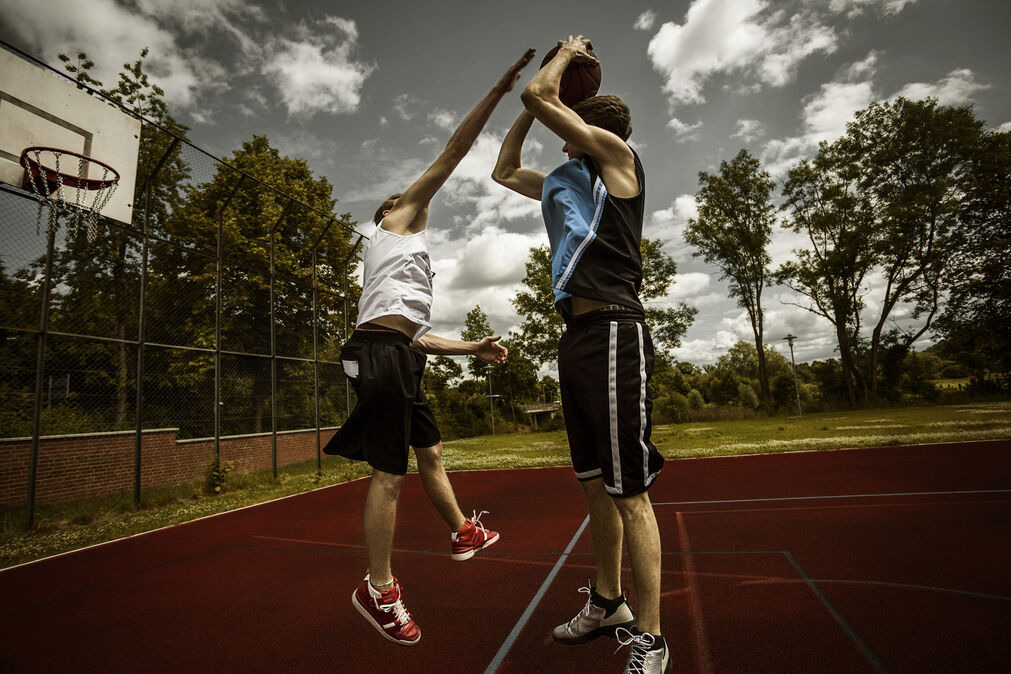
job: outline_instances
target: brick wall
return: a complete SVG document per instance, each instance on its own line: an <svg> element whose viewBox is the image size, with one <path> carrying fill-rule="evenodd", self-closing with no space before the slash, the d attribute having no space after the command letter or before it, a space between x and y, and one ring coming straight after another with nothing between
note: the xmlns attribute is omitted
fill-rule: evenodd
<svg viewBox="0 0 1011 674"><path fill-rule="evenodd" d="M63 502L133 490L135 454L135 431L40 437L36 489L36 504ZM143 432L141 463L141 488L180 484L203 479L213 459L214 439L206 438L180 441L176 439L178 429L152 429ZM31 447L31 438L0 439L0 504L21 505L27 503ZM234 463L233 472L240 473L272 468L272 437L270 433L247 435L221 437L220 442L221 461ZM316 458L316 435L314 429L277 433L277 462L279 467ZM320 431L321 447L328 441L336 429L328 428Z"/></svg>

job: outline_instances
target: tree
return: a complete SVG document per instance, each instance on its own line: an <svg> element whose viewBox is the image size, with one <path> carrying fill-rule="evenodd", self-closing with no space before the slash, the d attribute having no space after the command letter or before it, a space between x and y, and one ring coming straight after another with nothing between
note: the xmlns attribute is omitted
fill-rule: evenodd
<svg viewBox="0 0 1011 674"><path fill-rule="evenodd" d="M804 308L829 320L835 330L847 400L855 406L864 386L857 358L861 327L861 312L864 307L864 280L877 261L876 247L870 244L877 235L871 203L858 189L856 171L839 153L836 146L823 143L817 157L811 162L804 161L789 172L783 191L786 200L782 208L790 213L782 226L807 235L811 248L793 251L798 259L782 264L775 274L775 279L810 300Z"/></svg>
<svg viewBox="0 0 1011 674"><path fill-rule="evenodd" d="M487 316L478 304L466 315L464 328L461 333L461 340L479 342L485 337L493 334ZM479 379L484 378L484 372L488 364L473 355L468 358L468 370L472 376Z"/></svg>
<svg viewBox="0 0 1011 674"><path fill-rule="evenodd" d="M510 300L522 320L519 338L525 349L525 354L538 367L557 358L557 346L564 328L564 322L555 308L551 280L551 264L550 249L545 246L531 248L523 284L526 288L521 290ZM655 343L663 349L673 349L680 345L680 341L698 311L680 302L676 307L655 306L667 296L676 280L676 263L663 251L660 243L643 237L641 243L643 279L639 294L645 307L646 321Z"/></svg>
<svg viewBox="0 0 1011 674"><path fill-rule="evenodd" d="M461 366L454 360L446 356L438 356L428 362L424 378L425 385L427 391L440 392L452 388L454 382L461 378L463 371Z"/></svg>
<svg viewBox="0 0 1011 674"><path fill-rule="evenodd" d="M254 136L229 158L232 168L221 163L210 181L190 189L184 202L170 214L164 225L169 236L201 251L216 252L219 220L223 239L221 315L221 347L230 352L270 354L270 248L273 240L275 283L274 322L279 355L312 357L312 246L322 236L316 282L325 298L343 297L345 280L342 262L351 252L351 223L348 213L329 221L335 205L329 181L314 176L305 161L282 156L264 136ZM152 259L152 316L149 322L155 337L171 337L174 342L213 348L215 341L215 292L217 269L214 258L175 247L163 247ZM229 356L225 395L229 430L236 432L260 432L269 406L269 360ZM343 315L325 303L319 314L320 353L334 353L343 337ZM206 356L176 359L167 368L174 375L202 387L213 372ZM291 387L283 399L289 410L312 409L311 387ZM278 380L306 379L311 364L279 362ZM358 288L350 284L349 304L356 303ZM243 177L237 170L263 183ZM296 199L312 208L297 206Z"/></svg>
<svg viewBox="0 0 1011 674"><path fill-rule="evenodd" d="M522 283L525 289L521 290L510 301L523 321L520 330L520 337L526 347L528 357L539 366L557 359L557 345L564 328L564 321L555 309L551 278L551 255L548 245L531 248L525 267L526 273Z"/></svg>
<svg viewBox="0 0 1011 674"><path fill-rule="evenodd" d="M885 285L880 311L872 330L867 377L871 396L878 394L878 368L884 328L899 302L913 303L912 319L923 318L919 327L904 333L898 344L906 350L929 329L940 306L943 278L957 247L957 235L974 152L984 127L969 107L940 106L934 98L915 102L901 97L894 102L876 103L857 113L854 121L847 125L847 134L836 143L843 160L855 170L860 190L872 204L877 235L871 241Z"/></svg>
<svg viewBox="0 0 1011 674"><path fill-rule="evenodd" d="M73 332L109 336L125 341L137 334L136 288L140 279L140 239L128 230L111 226L92 242L78 232L68 232L66 248L58 253L54 262L55 277L66 290L54 298L59 309L54 316L54 328ZM178 147L165 160L157 179L152 182L150 204L145 198L146 180L171 146L173 134L183 139L188 129L170 116L162 89L150 82L143 65L149 51L145 47L133 64L124 64L116 87L107 90L89 72L95 65L84 52L78 52L76 64L63 54L58 56L82 87L123 106L144 119L138 153L137 176L133 198L136 223L145 221L147 208L152 212L154 229L181 200L182 185L189 177L189 169L180 157ZM92 369L90 387L100 389L112 384L115 390L115 426L121 426L126 418L129 380L128 346L121 341L114 346L114 381L107 382ZM92 360L104 361L108 347L95 344L81 344L67 350L59 357L81 361L83 371L90 370L82 364Z"/></svg>
<svg viewBox="0 0 1011 674"><path fill-rule="evenodd" d="M689 221L684 239L697 250L692 254L720 267L722 280L727 280L729 293L748 314L757 348L761 399L765 407L770 405L769 379L766 369L764 343L764 313L762 305L762 291L768 283L770 258L767 249L771 235L774 211L771 196L774 184L768 173L762 170L759 160L751 156L745 148L731 162L721 161L719 174L699 173L700 190L697 194L698 218Z"/></svg>
<svg viewBox="0 0 1011 674"><path fill-rule="evenodd" d="M976 372L1011 372L1011 273L1007 253L1011 248L1011 132L989 132L981 136L969 170L961 216L962 227L958 232L958 254L953 256L946 280L949 293L944 312L935 325L936 331L944 340L944 352L949 355L957 355Z"/></svg>

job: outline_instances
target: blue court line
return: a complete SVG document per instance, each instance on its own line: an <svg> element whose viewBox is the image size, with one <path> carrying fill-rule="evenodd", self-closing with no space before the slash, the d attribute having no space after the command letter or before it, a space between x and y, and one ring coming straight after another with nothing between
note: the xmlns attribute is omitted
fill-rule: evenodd
<svg viewBox="0 0 1011 674"><path fill-rule="evenodd" d="M786 501L868 498L877 497L917 496L938 495L967 495L980 494L1011 493L1011 489L995 489L991 490L945 491L919 492L875 493L817 496L809 496L766 498L690 501L670 502L654 502L653 506L680 505L695 505L718 504L747 503Z"/></svg>
<svg viewBox="0 0 1011 674"><path fill-rule="evenodd" d="M888 671L869 647L825 596L800 565L789 551L783 551L784 555L793 566L797 572L815 595L874 668L876 672L883 673Z"/></svg>
<svg viewBox="0 0 1011 674"><path fill-rule="evenodd" d="M493 674L501 664L549 587L585 529L589 523L589 515L587 515L550 572L534 596L485 671L485 674Z"/></svg>

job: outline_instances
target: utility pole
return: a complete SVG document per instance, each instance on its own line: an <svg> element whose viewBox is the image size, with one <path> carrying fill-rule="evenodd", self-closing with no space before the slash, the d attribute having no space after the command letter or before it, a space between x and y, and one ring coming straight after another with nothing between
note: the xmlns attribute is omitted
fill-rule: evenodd
<svg viewBox="0 0 1011 674"><path fill-rule="evenodd" d="M791 362L793 370L793 374L795 385L796 400L797 404L798 416L802 416L801 405L799 394L799 386L797 378L795 361L794 356L793 341L798 338L790 333L784 338L788 343L790 348L791 358Z"/></svg>
<svg viewBox="0 0 1011 674"><path fill-rule="evenodd" d="M491 426L492 434L495 435L494 408L493 402L494 396L492 392L492 380L491 375L492 367L486 364L485 369L488 380L488 386L489 394L488 392L491 420Z"/></svg>

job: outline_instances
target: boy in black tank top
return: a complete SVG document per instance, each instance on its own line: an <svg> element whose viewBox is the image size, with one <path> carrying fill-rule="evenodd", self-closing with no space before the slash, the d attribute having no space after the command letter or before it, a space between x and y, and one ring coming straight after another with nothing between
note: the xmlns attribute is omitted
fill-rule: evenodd
<svg viewBox="0 0 1011 674"><path fill-rule="evenodd" d="M540 200L552 251L552 278L556 307L567 323L559 345L559 378L573 468L587 498L596 564L596 582L582 611L553 630L555 642L576 645L604 635L617 637L622 645L631 646L625 671L664 674L672 669L672 662L660 629L659 611L661 554L658 527L647 492L663 466L663 458L650 440L652 403L646 392L653 365L653 348L638 294L642 279L640 247L645 179L637 154L625 143L631 131L627 106L615 96L596 96L568 108L558 99L560 77L571 62L593 60L587 39L570 37L561 43L557 55L538 72L521 95L525 108L505 138L492 178L524 196ZM521 166L521 146L535 118L561 138L570 160L547 175ZM639 606L638 617L634 617L621 591L620 572L623 539L628 547Z"/></svg>

